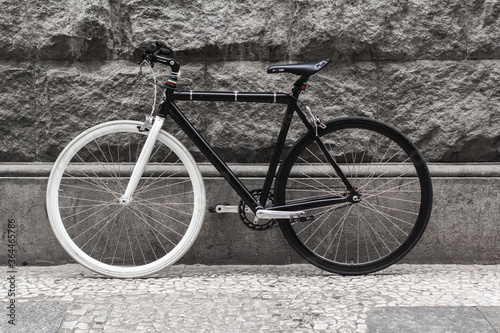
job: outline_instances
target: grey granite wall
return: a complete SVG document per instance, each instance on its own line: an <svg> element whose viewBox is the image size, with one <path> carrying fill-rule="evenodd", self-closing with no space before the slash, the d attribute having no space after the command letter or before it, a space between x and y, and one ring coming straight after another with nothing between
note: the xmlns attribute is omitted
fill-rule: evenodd
<svg viewBox="0 0 500 333"><path fill-rule="evenodd" d="M347 0L325 1L301 0L275 1L154 1L0 0L0 162L52 162L70 139L85 128L106 120L125 118L140 119L150 110L153 96L151 86L139 75L135 61L149 42L157 40L167 43L176 51L176 58L182 66L180 89L259 91L290 91L294 78L291 74L266 75L266 67L272 64L330 58L332 63L312 79L303 100L324 119L344 115L365 115L386 121L401 129L417 143L430 162L500 162L500 1L472 0L423 1L417 0ZM264 162L280 127L281 109L268 104L258 105L195 102L179 104L218 151L231 162ZM295 126L290 142L302 131ZM171 124L167 124L168 131L178 132Z"/></svg>

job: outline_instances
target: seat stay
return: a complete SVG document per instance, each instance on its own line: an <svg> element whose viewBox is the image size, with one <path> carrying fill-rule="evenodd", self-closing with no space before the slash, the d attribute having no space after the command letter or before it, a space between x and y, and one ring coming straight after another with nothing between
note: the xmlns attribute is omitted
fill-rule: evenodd
<svg viewBox="0 0 500 333"><path fill-rule="evenodd" d="M295 110L299 117L310 134L314 137L316 142L318 146L322 152L325 158L332 167L338 176L342 181L346 187L347 191L352 194L355 194L356 192L354 188L338 164L335 159L330 153L328 149L322 141L320 137L316 133L316 129L314 128L298 105L296 105Z"/></svg>

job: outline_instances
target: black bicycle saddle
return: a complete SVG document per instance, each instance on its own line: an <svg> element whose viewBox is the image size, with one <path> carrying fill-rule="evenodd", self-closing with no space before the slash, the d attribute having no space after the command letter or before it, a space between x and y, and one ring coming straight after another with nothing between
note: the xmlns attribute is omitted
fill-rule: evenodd
<svg viewBox="0 0 500 333"><path fill-rule="evenodd" d="M296 75L309 76L313 75L327 65L331 61L328 59L324 60L307 63L295 64L279 65L275 65L271 66L267 69L267 73L277 73L288 72Z"/></svg>

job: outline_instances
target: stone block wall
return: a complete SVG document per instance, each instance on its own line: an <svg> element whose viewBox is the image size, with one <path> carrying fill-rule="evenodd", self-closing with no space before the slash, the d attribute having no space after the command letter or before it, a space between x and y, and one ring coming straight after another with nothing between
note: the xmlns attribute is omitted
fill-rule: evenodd
<svg viewBox="0 0 500 333"><path fill-rule="evenodd" d="M136 61L149 43L158 40L172 47L181 66L180 89L289 92L295 78L290 74L265 74L268 65L330 58L333 62L311 79L308 90L300 99L323 119L347 115L368 116L385 121L399 128L416 142L429 162L434 186L434 208L431 221L421 241L405 260L414 263L499 263L500 107L500 0L335 0L219 1L197 0L144 1L134 0L0 0L0 214L4 220L15 219L18 224L18 262L30 264L60 264L71 260L56 241L47 221L45 199L47 178L53 162L66 144L81 131L104 121L126 118L140 120L152 109L153 89L140 75ZM271 104L179 102L179 106L224 159L241 167L245 183L252 188L258 187L264 176L250 163L268 162L284 110ZM207 214L199 239L183 259L183 263L224 264L280 264L302 262L274 228L267 233L251 232L233 215ZM236 204L239 200L224 182L211 174L205 179L209 205L227 201ZM293 123L289 144L304 130ZM177 136L179 132L170 121L164 127ZM163 81L166 73L157 65L157 73ZM5 236L7 226L3 222L0 232ZM193 149L196 159L203 162L202 156ZM0 259L6 262L5 250Z"/></svg>
<svg viewBox="0 0 500 333"><path fill-rule="evenodd" d="M383 120L401 129L417 143L427 160L437 162L500 162L500 0L455 0L433 1L407 0L337 0L221 1L57 0L0 0L0 162L52 162L68 141L84 129L106 120L126 118L140 119L151 110L153 89L138 73L136 61L149 42L159 40L172 47L181 66L180 89L258 91L290 91L294 78L291 74L266 75L266 68L272 64L331 58L332 63L311 79L309 89L302 98L320 117L326 119L343 115L364 115ZM211 144L230 162L265 162L280 126L282 109L268 104L258 105L196 102L179 104ZM303 130L295 126L290 142ZM171 124L167 124L168 131L177 132Z"/></svg>

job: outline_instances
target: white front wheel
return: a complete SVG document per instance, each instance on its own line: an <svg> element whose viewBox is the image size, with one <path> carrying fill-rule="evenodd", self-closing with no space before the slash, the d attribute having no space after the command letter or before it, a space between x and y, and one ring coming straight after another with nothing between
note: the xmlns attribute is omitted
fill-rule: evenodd
<svg viewBox="0 0 500 333"><path fill-rule="evenodd" d="M114 277L129 278L145 276L156 272L180 259L195 241L203 222L205 209L205 189L201 174L192 156L179 141L164 131L160 131L147 165L132 197L126 203L120 200L125 192L136 162L149 132L141 132L136 128L142 124L134 121L113 121L98 125L82 133L67 145L56 161L49 179L47 193L47 209L50 223L57 238L65 250L78 262L88 268L102 274Z"/></svg>

